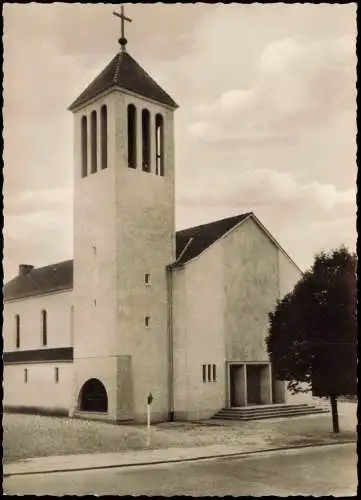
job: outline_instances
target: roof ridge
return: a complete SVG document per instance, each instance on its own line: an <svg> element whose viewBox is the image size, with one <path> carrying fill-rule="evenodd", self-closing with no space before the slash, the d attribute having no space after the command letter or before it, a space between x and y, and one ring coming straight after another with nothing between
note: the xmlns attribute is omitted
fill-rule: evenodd
<svg viewBox="0 0 361 500"><path fill-rule="evenodd" d="M252 212L247 212L233 216L227 217L206 223L201 224L181 229L181 230L176 231L177 234L190 230L198 229L215 224L232 220L233 219L237 219L241 217L245 217L250 215L254 213Z"/></svg>
<svg viewBox="0 0 361 500"><path fill-rule="evenodd" d="M58 262L52 264L48 264L44 266L38 267L34 267L31 272L33 271L40 270L52 267L59 266L59 265L67 263L72 262L75 260L73 259L66 259L66 260Z"/></svg>
<svg viewBox="0 0 361 500"><path fill-rule="evenodd" d="M173 101L173 100L167 92L161 87L160 86L150 74L141 66L140 65L127 51L126 53L127 55L132 61L150 80L153 84L157 87Z"/></svg>
<svg viewBox="0 0 361 500"><path fill-rule="evenodd" d="M116 66L113 78L113 81L116 85L118 77L119 73L120 65L121 61L121 57L123 53L119 52L117 56L116 63L117 63Z"/></svg>

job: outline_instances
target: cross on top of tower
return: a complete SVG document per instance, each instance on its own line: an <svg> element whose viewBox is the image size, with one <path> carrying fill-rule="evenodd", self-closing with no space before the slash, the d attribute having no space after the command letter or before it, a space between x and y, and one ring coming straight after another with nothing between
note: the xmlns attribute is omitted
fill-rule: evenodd
<svg viewBox="0 0 361 500"><path fill-rule="evenodd" d="M125 37L124 27L124 23L125 21L132 22L132 19L129 18L125 16L124 11L124 7L123 4L120 8L120 13L114 11L113 14L114 15L120 18L121 22L121 36L118 41L121 47L121 50L124 51L126 50L127 39Z"/></svg>

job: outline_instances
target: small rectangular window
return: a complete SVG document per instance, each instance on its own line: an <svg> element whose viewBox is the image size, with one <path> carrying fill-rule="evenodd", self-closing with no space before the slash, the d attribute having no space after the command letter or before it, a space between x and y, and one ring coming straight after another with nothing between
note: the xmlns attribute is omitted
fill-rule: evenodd
<svg viewBox="0 0 361 500"><path fill-rule="evenodd" d="M147 273L144 276L144 281L145 285L149 285L147 286L151 285L151 274Z"/></svg>
<svg viewBox="0 0 361 500"><path fill-rule="evenodd" d="M211 375L212 377L211 372L211 365L209 364L207 365L208 377L208 382L210 382L212 380Z"/></svg>
<svg viewBox="0 0 361 500"><path fill-rule="evenodd" d="M28 370L26 367L24 370L24 383L27 383L28 381Z"/></svg>
<svg viewBox="0 0 361 500"><path fill-rule="evenodd" d="M202 371L203 381L204 383L207 382L207 373L206 366L208 365L203 364L202 367Z"/></svg>
<svg viewBox="0 0 361 500"><path fill-rule="evenodd" d="M216 366L214 363L212 366L212 372L213 370L212 376L213 374L212 381L215 382L216 382L217 378L216 377Z"/></svg>
<svg viewBox="0 0 361 500"><path fill-rule="evenodd" d="M59 371L58 367L55 367L55 383L58 383L59 381Z"/></svg>
<svg viewBox="0 0 361 500"><path fill-rule="evenodd" d="M150 325L150 316L145 316L145 326L148 328Z"/></svg>

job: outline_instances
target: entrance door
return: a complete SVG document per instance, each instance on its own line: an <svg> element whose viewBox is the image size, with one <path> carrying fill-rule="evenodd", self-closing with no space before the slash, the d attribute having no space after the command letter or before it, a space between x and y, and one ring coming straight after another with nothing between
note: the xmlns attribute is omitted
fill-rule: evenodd
<svg viewBox="0 0 361 500"><path fill-rule="evenodd" d="M244 365L235 364L230 366L230 372L229 370L230 378L230 407L237 407L245 405L245 401L244 370L245 369Z"/></svg>
<svg viewBox="0 0 361 500"><path fill-rule="evenodd" d="M106 390L103 384L97 379L90 379L85 383L80 392L80 404L79 406L81 411L92 412L107 412L108 408L108 400Z"/></svg>
<svg viewBox="0 0 361 500"><path fill-rule="evenodd" d="M256 365L247 365L246 370L247 368L247 404L252 405L262 404L261 391L261 382L262 366Z"/></svg>

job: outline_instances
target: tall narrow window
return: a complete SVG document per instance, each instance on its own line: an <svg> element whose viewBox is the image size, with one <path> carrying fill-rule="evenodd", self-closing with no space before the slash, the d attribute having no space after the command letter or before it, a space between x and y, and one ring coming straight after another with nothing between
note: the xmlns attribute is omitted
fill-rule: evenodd
<svg viewBox="0 0 361 500"><path fill-rule="evenodd" d="M71 344L73 344L73 340L74 324L74 307L72 304L70 312L70 324L71 340Z"/></svg>
<svg viewBox="0 0 361 500"><path fill-rule="evenodd" d="M202 366L202 372L203 382L207 382L207 375L206 368L207 366L208 365L204 364Z"/></svg>
<svg viewBox="0 0 361 500"><path fill-rule="evenodd" d="M28 381L28 370L26 367L24 370L24 383L27 383Z"/></svg>
<svg viewBox="0 0 361 500"><path fill-rule="evenodd" d="M87 137L88 139L87 128L87 117L83 116L81 120L81 157L82 173L82 177L86 177L87 175L88 152L88 144Z"/></svg>
<svg viewBox="0 0 361 500"><path fill-rule="evenodd" d="M47 312L46 310L42 310L41 314L42 328L42 345L45 346L47 345Z"/></svg>
<svg viewBox="0 0 361 500"><path fill-rule="evenodd" d="M20 346L20 316L17 314L15 317L15 340L16 348L19 348Z"/></svg>
<svg viewBox="0 0 361 500"><path fill-rule="evenodd" d="M150 114L147 109L143 109L142 112L142 167L143 171L150 172L151 168L150 161L151 154L150 148L151 150L150 143Z"/></svg>
<svg viewBox="0 0 361 500"><path fill-rule="evenodd" d="M211 371L211 365L209 364L207 365L208 375L208 381L209 383L212 379L211 376L212 378Z"/></svg>
<svg viewBox="0 0 361 500"><path fill-rule="evenodd" d="M212 377L213 382L216 382L217 378L216 377L216 365L214 364L212 365L213 375L213 379Z"/></svg>
<svg viewBox="0 0 361 500"><path fill-rule="evenodd" d="M156 154L156 175L164 176L164 131L163 118L161 114L157 114L155 118L155 130L156 138L155 136Z"/></svg>
<svg viewBox="0 0 361 500"><path fill-rule="evenodd" d="M132 168L136 168L137 160L137 120L136 109L134 105L130 104L128 107L127 115L128 131L128 167Z"/></svg>
<svg viewBox="0 0 361 500"><path fill-rule="evenodd" d="M91 173L93 173L97 172L97 116L96 111L92 111L91 116Z"/></svg>
<svg viewBox="0 0 361 500"><path fill-rule="evenodd" d="M101 166L102 170L107 168L107 151L108 147L107 126L107 108L104 104L101 108Z"/></svg>
<svg viewBox="0 0 361 500"><path fill-rule="evenodd" d="M55 367L55 383L58 383L59 381L59 368L57 367Z"/></svg>

